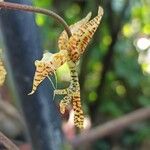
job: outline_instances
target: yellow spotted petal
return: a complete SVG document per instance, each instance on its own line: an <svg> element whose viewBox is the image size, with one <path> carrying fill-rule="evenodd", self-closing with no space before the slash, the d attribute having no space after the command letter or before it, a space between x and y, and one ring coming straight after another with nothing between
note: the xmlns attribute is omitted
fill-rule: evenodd
<svg viewBox="0 0 150 150"><path fill-rule="evenodd" d="M72 104L74 112L74 123L76 127L83 129L84 119L83 111L81 106L80 93L81 92L76 92L78 93L75 93L72 100Z"/></svg>
<svg viewBox="0 0 150 150"><path fill-rule="evenodd" d="M71 101L71 95L68 95L66 96L61 100L59 105L60 107L60 111L63 115L64 114L67 107L69 105Z"/></svg>
<svg viewBox="0 0 150 150"><path fill-rule="evenodd" d="M7 74L4 66L2 60L0 60L0 85L1 87L4 83L6 77L6 73Z"/></svg>
<svg viewBox="0 0 150 150"><path fill-rule="evenodd" d="M67 61L68 55L68 51L67 50L63 50L58 53L53 54L53 57L52 62L54 66L55 69L57 69L61 66Z"/></svg>
<svg viewBox="0 0 150 150"><path fill-rule="evenodd" d="M2 56L2 49L0 49L0 85L1 87L4 83L6 76L7 73L3 63Z"/></svg>
<svg viewBox="0 0 150 150"><path fill-rule="evenodd" d="M53 68L51 63L47 63L40 61L36 61L35 63L36 69L34 77L32 91L27 95L30 95L34 93L41 82L50 74L52 74L52 72L54 72Z"/></svg>
<svg viewBox="0 0 150 150"><path fill-rule="evenodd" d="M67 50L68 36L66 32L67 31L63 31L60 36L58 40L58 46L60 50ZM88 21L91 17L91 12L89 13L88 14L86 17L74 24L69 27L71 31L72 34L76 32L79 28L88 22Z"/></svg>
<svg viewBox="0 0 150 150"><path fill-rule="evenodd" d="M52 64L52 58L53 54L49 53L45 53L44 55L43 53L43 58L40 60L36 60L35 63L36 69L33 81L33 85L32 90L28 95L30 95L34 93L41 82L50 74L52 74L53 71L54 73L54 68Z"/></svg>
<svg viewBox="0 0 150 150"><path fill-rule="evenodd" d="M103 9L100 7L99 6L98 15L96 17L89 21L78 29L77 31L73 33L73 34L70 38L68 43L68 47L71 59L75 62L76 61L79 59L81 54L83 53L89 42L93 36L99 25L103 14Z"/></svg>
<svg viewBox="0 0 150 150"><path fill-rule="evenodd" d="M41 82L48 76L54 73L57 68L58 68L65 63L67 59L66 54L67 56L67 51L60 51L60 52L55 54L47 53L44 54L42 59L40 60L41 61L37 60L35 62L36 69L34 77L32 91L28 94L30 95L34 93Z"/></svg>

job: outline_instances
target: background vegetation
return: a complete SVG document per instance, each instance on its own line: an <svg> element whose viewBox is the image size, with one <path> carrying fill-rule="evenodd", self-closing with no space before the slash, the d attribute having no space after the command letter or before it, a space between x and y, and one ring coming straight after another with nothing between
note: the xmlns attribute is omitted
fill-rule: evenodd
<svg viewBox="0 0 150 150"><path fill-rule="evenodd" d="M92 41L89 45L81 61L80 68L80 77L82 100L86 114L90 116L93 126L114 118L121 116L138 108L143 107L148 107L150 104L150 75L149 77L150 69L150 41L149 37L150 31L150 9L149 11L150 4L148 0L135 0L131 1L125 0L108 0L102 1L78 0L64 1L54 0L56 1L44 0L42 1L34 0L34 4L37 6L44 7L55 10L57 12L70 24L74 23L82 18L91 10L95 16L98 6L101 4L105 12L101 24ZM137 124L120 135L116 135L109 139L105 139L97 142L94 149L110 149L113 145L116 141L120 147L124 147L124 149L138 149L139 145L147 139L150 134L149 122L144 122L137 125ZM38 14L36 17L36 22L41 30L43 43L45 49L58 50L56 41L57 41L61 28L51 20ZM65 67L58 73L65 74L62 80L67 80L66 77L67 72Z"/></svg>
<svg viewBox="0 0 150 150"><path fill-rule="evenodd" d="M147 0L92 0L70 0L66 1L54 0L33 0L33 4L36 6L42 7L53 10L62 16L66 20L68 24L73 24L82 18L90 11L92 11L94 17L96 15L99 4L104 8L104 14L99 28L94 36L82 58L79 66L81 90L82 101L86 115L90 120L92 128L93 127L115 118L120 117L141 107L150 107L150 29L150 2ZM124 150L146 150L150 145L150 121L145 121L131 126L124 131L115 134L103 139L98 140L92 145L92 149L99 150L108 150L112 149L117 150L119 149ZM59 35L62 31L62 27L57 24L54 20L42 15L38 14L35 19L40 31L44 49L54 53L58 51L57 42ZM68 84L69 74L66 64L57 71L58 79L58 87L64 87ZM63 116L64 120L67 116Z"/></svg>

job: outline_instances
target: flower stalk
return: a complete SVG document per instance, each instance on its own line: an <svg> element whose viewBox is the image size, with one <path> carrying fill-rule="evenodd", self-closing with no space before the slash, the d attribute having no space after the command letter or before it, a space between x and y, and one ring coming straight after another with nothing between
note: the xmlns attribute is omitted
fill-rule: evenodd
<svg viewBox="0 0 150 150"><path fill-rule="evenodd" d="M19 10L26 11L30 12L39 13L49 16L55 19L58 23L62 24L68 35L69 38L71 36L71 32L68 25L67 24L64 20L64 19L54 12L43 8L35 7L23 4L19 4L15 3L7 2L0 1L0 8L6 9Z"/></svg>

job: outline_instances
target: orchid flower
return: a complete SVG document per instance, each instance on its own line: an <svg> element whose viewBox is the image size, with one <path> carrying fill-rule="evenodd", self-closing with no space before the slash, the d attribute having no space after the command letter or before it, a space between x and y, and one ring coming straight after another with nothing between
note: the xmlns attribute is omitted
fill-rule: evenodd
<svg viewBox="0 0 150 150"><path fill-rule="evenodd" d="M29 93L29 95L33 94L36 90L39 85L44 79L50 75L51 75L61 66L65 63L67 62L70 70L71 79L69 87L65 89L56 89L54 92L55 94L64 95L64 97L60 102L60 109L61 113L64 113L67 106L72 102L72 106L74 111L74 120L75 126L80 127L78 128L83 128L83 124L84 120L83 111L81 107L80 94L80 87L78 79L77 69L76 68L78 64L78 62L81 56L84 52L88 44L93 36L99 25L103 14L103 8L99 7L97 16L91 20L90 21L91 16L91 12L84 18L76 23L72 25L69 27L71 31L72 34L70 38L68 36L66 32L67 31L63 31L60 36L58 40L58 47L60 51L57 53L53 54L49 53L50 52L44 54L42 59L41 60L37 60L35 61L36 71L34 77L33 85L31 93Z"/></svg>

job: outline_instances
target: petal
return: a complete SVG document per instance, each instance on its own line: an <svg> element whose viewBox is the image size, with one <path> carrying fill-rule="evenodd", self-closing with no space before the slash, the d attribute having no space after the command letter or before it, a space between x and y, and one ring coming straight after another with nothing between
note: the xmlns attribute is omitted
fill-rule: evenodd
<svg viewBox="0 0 150 150"><path fill-rule="evenodd" d="M60 51L60 52L55 54L47 53L43 54L43 58L40 60L36 60L35 63L36 69L34 77L32 91L27 95L30 95L34 93L41 82L49 75L53 74L57 68L58 68L62 65L67 61L67 51L63 50L65 51Z"/></svg>
<svg viewBox="0 0 150 150"><path fill-rule="evenodd" d="M51 63L47 63L40 61L36 61L35 64L36 65L36 69L34 77L32 91L27 95L30 95L34 93L39 85L48 75L53 73L54 71L54 70Z"/></svg>
<svg viewBox="0 0 150 150"><path fill-rule="evenodd" d="M76 94L75 92L72 100L72 104L74 112L74 123L76 127L83 129L84 119L83 111L81 106L80 93L81 92L77 92Z"/></svg>
<svg viewBox="0 0 150 150"><path fill-rule="evenodd" d="M51 62L53 54L49 53L45 53L44 55L43 53L43 58L40 60L36 60L35 63L36 69L33 81L32 91L27 95L29 95L33 94L36 90L39 85L48 75L53 73L55 69L54 68L52 62Z"/></svg>
<svg viewBox="0 0 150 150"><path fill-rule="evenodd" d="M71 97L72 96L68 95L66 96L61 100L59 105L60 107L60 111L63 115L64 114L67 107L70 103L71 101Z"/></svg>
<svg viewBox="0 0 150 150"><path fill-rule="evenodd" d="M1 87L4 83L6 76L7 73L3 63L2 56L2 50L0 48L0 85Z"/></svg>
<svg viewBox="0 0 150 150"><path fill-rule="evenodd" d="M83 25L70 37L68 45L69 47L69 49L73 59L75 58L73 56L75 52L78 52L78 60L80 56L85 50L85 49L87 46L90 40L93 36L100 23L103 13L103 9L100 7L99 6L98 15L96 17L89 21L85 24Z"/></svg>
<svg viewBox="0 0 150 150"><path fill-rule="evenodd" d="M57 69L61 66L67 61L68 55L68 51L66 50L62 50L59 52L54 54L52 60L53 66L54 64L55 69Z"/></svg>
<svg viewBox="0 0 150 150"><path fill-rule="evenodd" d="M67 33L65 32L67 31L63 31L60 36L58 40L58 46L60 50L64 50L67 49L68 37ZM81 26L87 23L91 16L91 12L89 13L88 14L88 15L84 18L76 23L70 26L70 29L72 34L76 32Z"/></svg>
<svg viewBox="0 0 150 150"><path fill-rule="evenodd" d="M4 83L6 77L6 73L7 74L4 66L2 60L0 60L0 85L1 87Z"/></svg>

